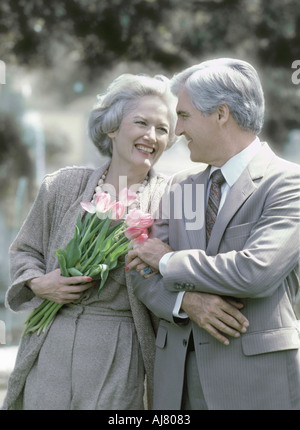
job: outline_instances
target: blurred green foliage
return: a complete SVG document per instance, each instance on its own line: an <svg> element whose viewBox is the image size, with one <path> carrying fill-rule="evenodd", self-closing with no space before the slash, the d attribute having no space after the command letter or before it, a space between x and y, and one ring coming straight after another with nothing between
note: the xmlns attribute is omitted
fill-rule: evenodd
<svg viewBox="0 0 300 430"><path fill-rule="evenodd" d="M7 61L14 58L19 62L30 65L40 64L50 66L53 60L53 48L55 43L64 44L71 50L75 50L84 64L89 68L104 66L109 67L112 62L122 60L146 62L152 60L172 68L185 65L190 55L200 57L219 51L233 49L252 40L255 44L255 56L270 66L289 66L291 59L299 57L299 41L300 10L297 0L178 0L53 0L49 2L42 0L12 0L8 2L1 2L0 11L1 57Z"/></svg>
<svg viewBox="0 0 300 430"><path fill-rule="evenodd" d="M151 69L171 75L185 67L208 58L220 56L234 56L247 60L256 66L262 77L268 104L264 134L280 148L287 139L289 130L299 127L299 88L291 82L293 60L300 59L300 8L297 0L110 0L13 0L0 3L0 58L8 64L24 65L31 69L44 68L50 88L54 88L49 71L51 71L56 86L55 90L66 98L78 96L75 91L66 92L66 80L72 81L76 72L80 85L87 85L120 62L138 62ZM69 62L68 72L63 71Z"/></svg>

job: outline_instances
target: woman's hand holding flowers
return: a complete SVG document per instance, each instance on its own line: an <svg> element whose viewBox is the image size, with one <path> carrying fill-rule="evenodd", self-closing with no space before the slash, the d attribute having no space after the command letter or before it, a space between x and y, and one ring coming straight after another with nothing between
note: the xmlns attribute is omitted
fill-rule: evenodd
<svg viewBox="0 0 300 430"><path fill-rule="evenodd" d="M41 277L32 279L28 284L35 294L44 299L41 305L33 311L25 322L26 327L23 334L37 332L38 335L48 327L61 307L66 304L79 300L82 292L99 283L98 294L104 286L110 271L122 266L124 262L124 257L132 247L142 243L148 239L148 229L154 223L150 215L136 209L132 210L122 221L112 224L110 220L121 220L124 216L126 207L136 198L136 194L124 188L120 193L118 202L112 202L109 195L100 190L96 194L93 202L81 202L82 208L88 212L84 218L79 214L73 237L64 249L59 249L55 251L60 268Z"/></svg>
<svg viewBox="0 0 300 430"><path fill-rule="evenodd" d="M28 285L35 295L43 299L49 300L59 304L64 304L71 303L79 299L82 293L91 287L96 285L97 282L90 277L86 276L68 277L62 276L59 268L38 278L34 278L27 283Z"/></svg>

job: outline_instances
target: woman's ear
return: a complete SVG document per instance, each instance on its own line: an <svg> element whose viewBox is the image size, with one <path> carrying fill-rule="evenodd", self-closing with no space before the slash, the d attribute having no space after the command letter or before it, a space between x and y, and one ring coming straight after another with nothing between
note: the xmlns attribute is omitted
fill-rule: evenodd
<svg viewBox="0 0 300 430"><path fill-rule="evenodd" d="M116 134L116 130L108 133L107 134L110 139L111 139L115 138Z"/></svg>

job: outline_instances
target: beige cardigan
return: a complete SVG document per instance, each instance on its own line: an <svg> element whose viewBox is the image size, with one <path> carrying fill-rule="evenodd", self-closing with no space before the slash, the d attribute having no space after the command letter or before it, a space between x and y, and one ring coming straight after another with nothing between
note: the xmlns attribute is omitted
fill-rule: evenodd
<svg viewBox="0 0 300 430"><path fill-rule="evenodd" d="M92 197L99 178L108 166L109 162L97 170L81 167L68 167L46 176L41 186L32 208L21 229L10 249L11 276L12 284L8 290L6 297L7 306L14 312L29 311L41 304L41 299L35 296L25 285L26 281L52 271L59 267L54 251L65 246L73 236L75 226L79 211L83 214L83 210L80 205L80 201L90 201ZM128 295L145 366L147 385L147 408L151 408L151 403L153 383L153 372L155 348L155 336L158 320L134 295L129 276L126 276ZM9 379L7 394L2 409L22 409L22 400L24 385L28 374L37 356L47 334L47 332L38 336L36 334L24 336L21 340L15 367ZM148 185L141 196L141 210L148 211L151 204L151 211L157 208L161 194L165 185L165 178L156 175L150 170L150 179Z"/></svg>

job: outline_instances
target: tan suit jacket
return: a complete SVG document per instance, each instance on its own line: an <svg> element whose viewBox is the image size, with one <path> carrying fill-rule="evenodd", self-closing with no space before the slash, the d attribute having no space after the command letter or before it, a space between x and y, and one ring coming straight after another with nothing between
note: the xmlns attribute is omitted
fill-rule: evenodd
<svg viewBox="0 0 300 430"><path fill-rule="evenodd" d="M163 280L159 274L141 283L138 273L132 276L136 295L161 319L156 341L155 385L154 390L154 409L180 409L184 374L184 367L189 336L193 332L199 374L208 409L300 409L300 330L294 308L296 296L299 289L299 202L300 166L278 158L265 142L260 152L256 155L231 189L219 214L206 251L205 228L186 231L186 219L162 219L155 224L153 234L168 242L175 252L168 261ZM174 320L172 313L178 291L198 291L239 298L245 305L243 311L250 323L247 333L236 339L231 338L229 347L222 344L189 320L186 324ZM191 185L202 184L207 188L209 167L202 172L190 175L185 173L176 175L172 182Z"/></svg>

